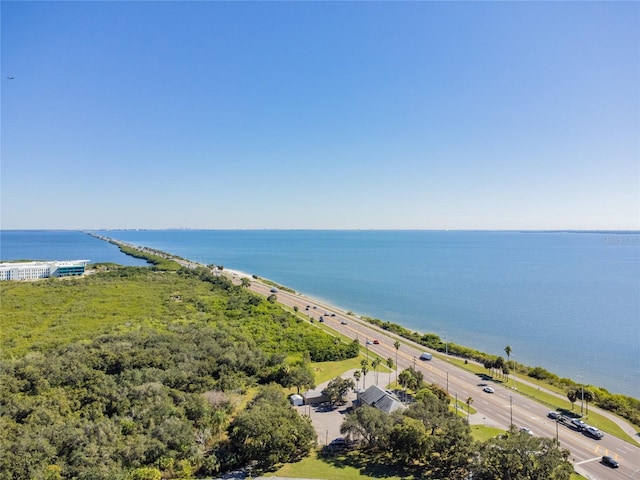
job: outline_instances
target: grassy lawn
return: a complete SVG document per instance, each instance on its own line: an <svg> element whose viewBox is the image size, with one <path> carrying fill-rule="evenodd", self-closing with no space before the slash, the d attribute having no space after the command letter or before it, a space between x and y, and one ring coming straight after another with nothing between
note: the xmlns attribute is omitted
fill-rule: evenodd
<svg viewBox="0 0 640 480"><path fill-rule="evenodd" d="M408 480L413 478L413 476L395 476L393 471L385 468L368 463L354 454L340 455L333 457L330 462L319 458L317 452L313 452L310 456L295 464L287 464L275 472L263 475L269 477L277 476L281 477L302 478L309 478L331 480L361 480L381 478L385 478L385 480L399 480L403 479Z"/></svg>
<svg viewBox="0 0 640 480"><path fill-rule="evenodd" d="M317 385L342 375L347 371L353 369L360 369L360 363L363 357L358 357L341 361L330 362L312 363L312 367L315 374L315 380Z"/></svg>
<svg viewBox="0 0 640 480"><path fill-rule="evenodd" d="M471 425L471 432L474 440L482 442L495 437L505 432L505 430L493 427L488 427L481 425Z"/></svg>

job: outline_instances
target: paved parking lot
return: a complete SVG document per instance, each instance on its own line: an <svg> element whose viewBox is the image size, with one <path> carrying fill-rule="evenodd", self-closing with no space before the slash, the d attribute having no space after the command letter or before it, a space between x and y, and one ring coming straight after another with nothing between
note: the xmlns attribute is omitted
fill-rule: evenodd
<svg viewBox="0 0 640 480"><path fill-rule="evenodd" d="M340 428L344 420L346 414L352 406L352 402L356 399L356 394L352 391L348 394L346 404L334 408L328 404L310 405L304 405L295 408L302 414L310 415L314 427L318 436L318 444L321 446L326 445L336 438L341 437ZM353 379L353 372L356 370L351 370L340 376L345 379ZM312 392L321 392L329 382L327 381L322 384L317 386Z"/></svg>

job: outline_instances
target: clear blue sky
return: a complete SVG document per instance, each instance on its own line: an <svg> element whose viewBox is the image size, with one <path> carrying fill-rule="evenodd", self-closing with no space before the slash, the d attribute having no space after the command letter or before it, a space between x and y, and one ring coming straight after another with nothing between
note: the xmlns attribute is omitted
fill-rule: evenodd
<svg viewBox="0 0 640 480"><path fill-rule="evenodd" d="M640 229L640 3L636 2L192 2L1 2L2 104L1 225L2 229L117 228L520 229Z"/></svg>

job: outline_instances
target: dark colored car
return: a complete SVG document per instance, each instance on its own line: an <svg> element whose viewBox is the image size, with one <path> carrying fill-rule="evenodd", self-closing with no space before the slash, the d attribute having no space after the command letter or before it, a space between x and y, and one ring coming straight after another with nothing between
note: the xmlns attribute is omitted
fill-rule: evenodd
<svg viewBox="0 0 640 480"><path fill-rule="evenodd" d="M618 462L610 456L603 456L601 461L603 464L612 468L618 468L619 466Z"/></svg>
<svg viewBox="0 0 640 480"><path fill-rule="evenodd" d="M380 344L379 340L375 339L373 340L373 344L379 345Z"/></svg>
<svg viewBox="0 0 640 480"><path fill-rule="evenodd" d="M334 448L339 449L348 447L349 444L344 438L340 437L331 441L329 445L330 448Z"/></svg>
<svg viewBox="0 0 640 480"><path fill-rule="evenodd" d="M577 419L573 419L572 421L571 419L571 425L572 423L573 427L581 431L585 429L588 426L581 420Z"/></svg>

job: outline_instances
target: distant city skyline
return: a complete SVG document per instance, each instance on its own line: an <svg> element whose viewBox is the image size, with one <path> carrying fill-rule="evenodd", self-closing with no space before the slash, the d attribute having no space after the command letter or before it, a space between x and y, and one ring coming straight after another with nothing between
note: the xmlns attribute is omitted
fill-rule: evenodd
<svg viewBox="0 0 640 480"><path fill-rule="evenodd" d="M640 5L635 2L1 2L2 49L0 229L391 229L536 230L640 230Z"/></svg>

